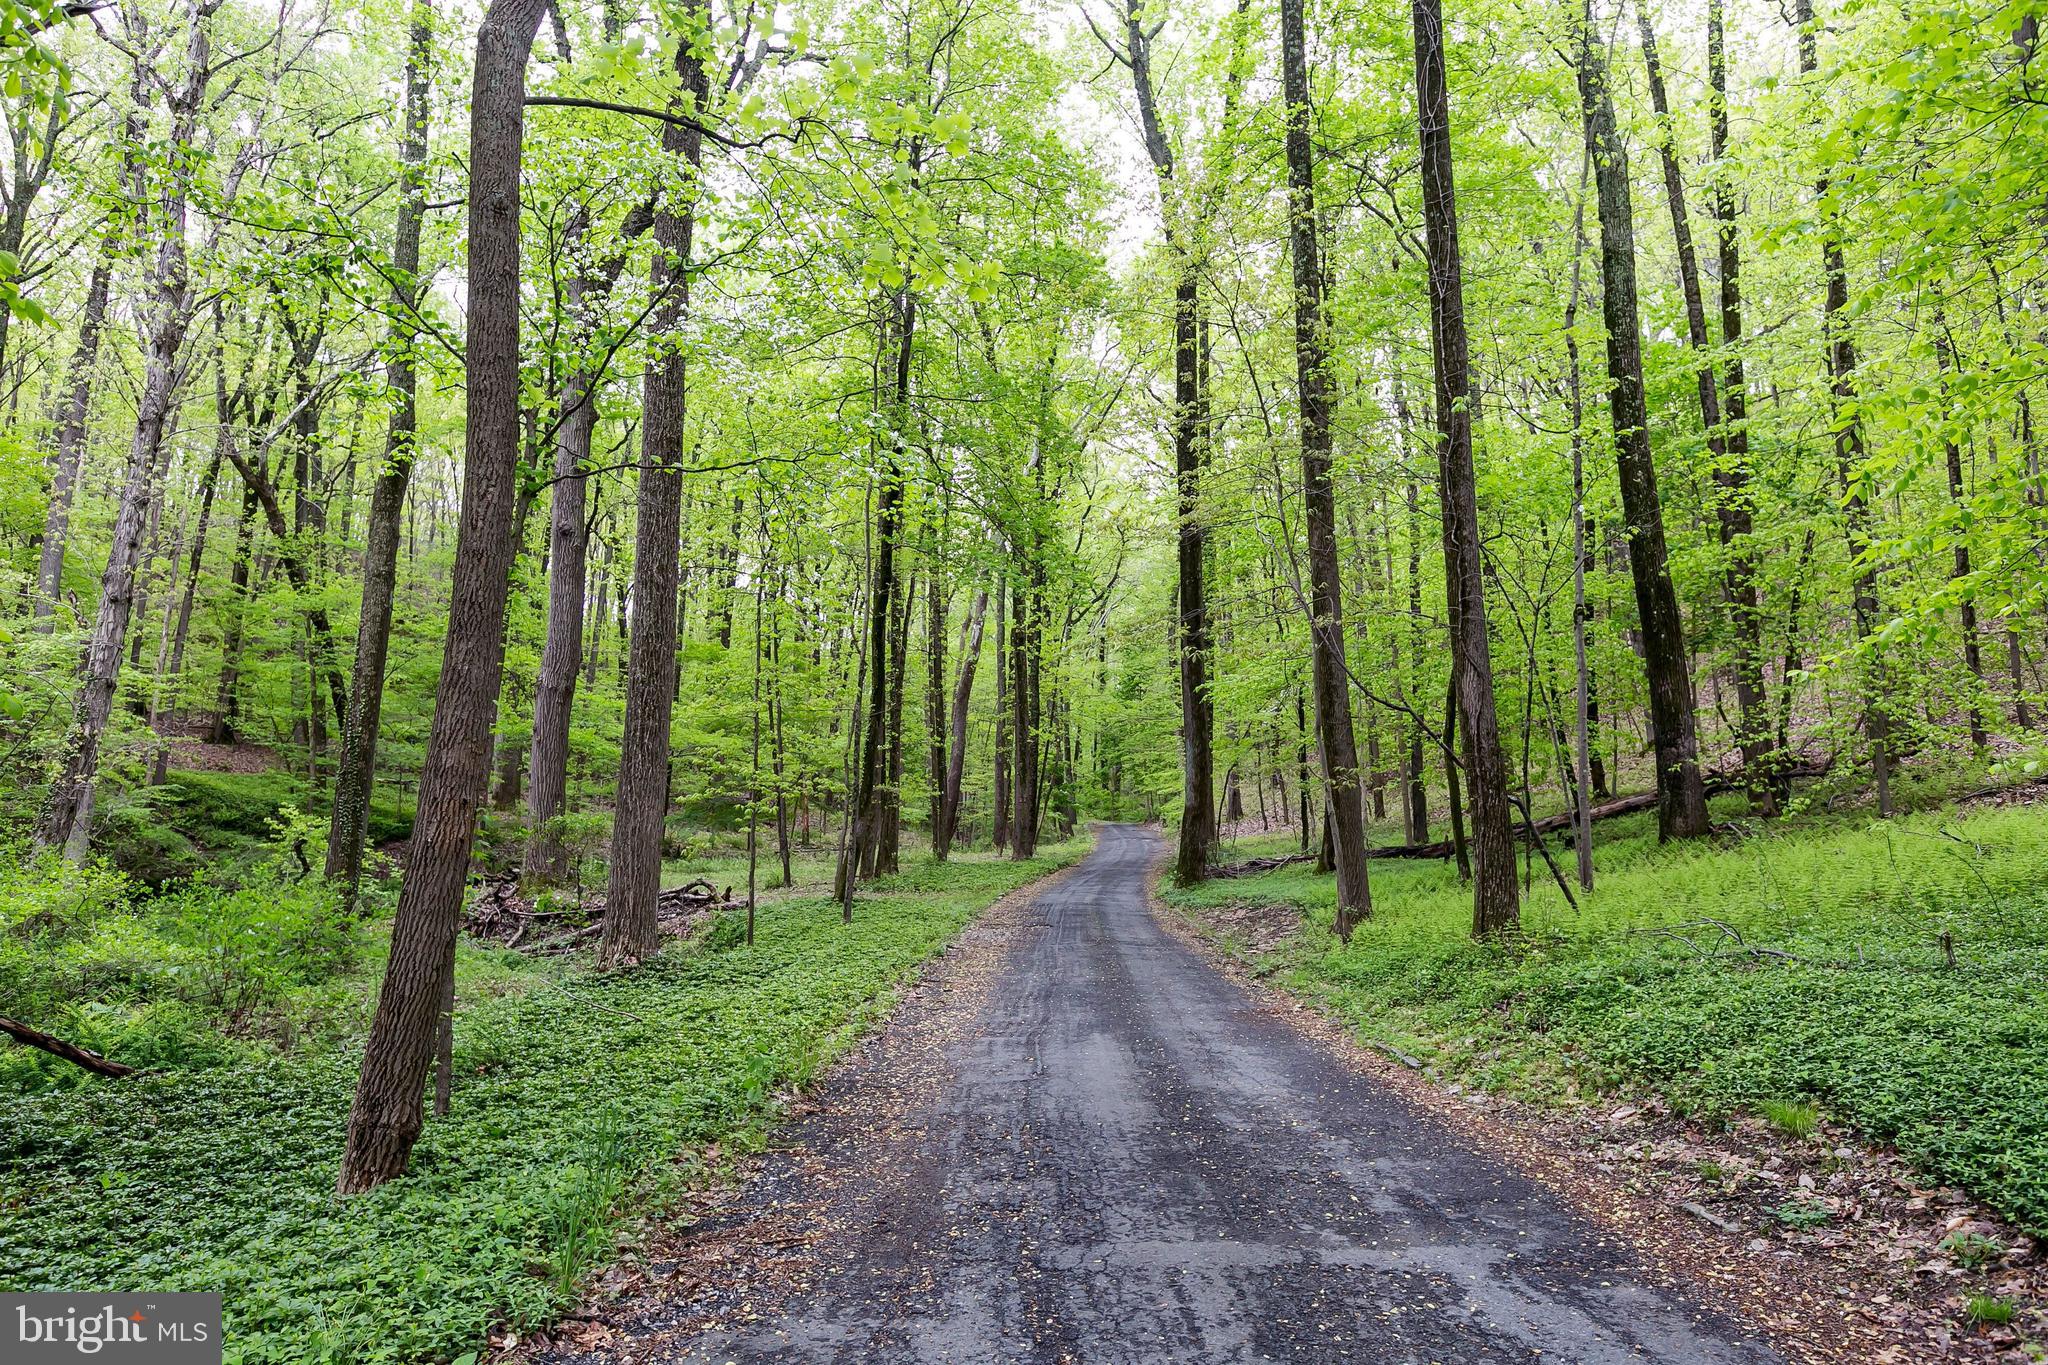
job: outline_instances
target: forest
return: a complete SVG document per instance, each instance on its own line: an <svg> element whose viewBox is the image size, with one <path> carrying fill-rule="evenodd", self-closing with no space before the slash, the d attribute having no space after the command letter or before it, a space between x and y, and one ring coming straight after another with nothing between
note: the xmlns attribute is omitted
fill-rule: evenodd
<svg viewBox="0 0 2048 1365"><path fill-rule="evenodd" d="M1819 1308L1768 1313L1695 1274L1701 1301L1774 1354L1655 1359L2038 1360L2048 1339L2048 416L2048 73L2036 0L777 0L0 0L0 1292L219 1292L227 1361L687 1360L606 1316L713 1199L736 1199L922 1017L920 983L992 957L989 1015L947 984L956 1087L1033 988L1232 1031L1225 988L1316 1017L1399 1102L1607 1152L1669 1223L1754 1261L1752 1284L1842 1283ZM735 1336L716 1359L1240 1359L1210 1344L1129 1351L1103 1336L985 1357L882 1335L787 1357ZM970 1160L904 1139L876 1168L928 1171L930 1208L958 1209ZM1549 1354L1592 1361L1630 1331L1594 1314ZM1538 1171L1529 1198L1574 1207L1570 1248L1602 1219ZM1159 946L1114 964L1088 956L1141 920ZM1209 964L1148 994L1160 953ZM1030 1211L1082 1247L1065 1195ZM1083 1153L1125 1141L1068 1113Z"/></svg>

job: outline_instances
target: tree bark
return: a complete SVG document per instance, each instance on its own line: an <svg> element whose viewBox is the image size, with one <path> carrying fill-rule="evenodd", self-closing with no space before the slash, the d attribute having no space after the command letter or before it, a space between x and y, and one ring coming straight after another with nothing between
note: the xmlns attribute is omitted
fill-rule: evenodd
<svg viewBox="0 0 2048 1365"><path fill-rule="evenodd" d="M136 408L136 424L84 669L58 775L47 794L32 841L39 848L66 848L97 775L100 746L112 709L133 602L140 544L156 493L156 468L179 377L179 360L193 308L187 261L187 201L194 169L189 155L211 74L210 8L195 3L188 11L184 77L169 96L170 122L167 144L173 150L153 206L157 250L149 271L145 315L144 377Z"/></svg>
<svg viewBox="0 0 2048 1365"><path fill-rule="evenodd" d="M949 730L946 709L946 630L949 601L939 572L935 537L927 590L925 715L928 740L927 778L929 789L929 827L932 857L944 862L950 841L941 837L945 817Z"/></svg>
<svg viewBox="0 0 2048 1365"><path fill-rule="evenodd" d="M953 689L950 722L951 741L944 775L939 826L934 835L935 854L950 848L956 832L961 802L970 704L984 634L989 595L985 589L977 593L963 630L958 676Z"/></svg>
<svg viewBox="0 0 2048 1365"><path fill-rule="evenodd" d="M168 651L168 660L158 685L168 690L168 706L160 702L152 707L151 726L159 737L149 780L151 786L163 786L168 774L168 746L161 737L166 712L175 717L182 685L184 659L207 539L208 524L213 506L223 454L217 444L201 483L201 499L189 554L185 582ZM231 429L223 414L217 443L227 441Z"/></svg>
<svg viewBox="0 0 2048 1365"><path fill-rule="evenodd" d="M1670 573L1644 394L1634 260L1634 234L1626 153L1617 134L1605 63L1588 18L1582 16L1578 73L1589 155L1593 163L1601 232L1602 304L1606 329L1610 399L1635 593L1642 632L1659 793L1658 819L1660 839L1702 837L1711 829L1697 754L1695 710L1682 616Z"/></svg>
<svg viewBox="0 0 2048 1365"><path fill-rule="evenodd" d="M1012 593L1005 582L998 590L995 603L997 626L995 657L997 683L995 702L996 713L993 736L992 775L992 848L1000 853L1008 848L1011 834L1011 794L1009 720L1010 658L1012 646L1009 635L1007 602Z"/></svg>
<svg viewBox="0 0 2048 1365"><path fill-rule="evenodd" d="M1039 634L1036 621L1040 570L1034 565L1018 565L1018 585L1011 593L1012 617L1010 631L1011 683L1010 736L1013 748L1010 770L1014 786L1011 815L1011 856L1020 862L1036 855L1039 816L1038 663Z"/></svg>
<svg viewBox="0 0 2048 1365"><path fill-rule="evenodd" d="M251 563L254 551L256 498L254 490L245 486L231 563L226 623L223 634L222 659L209 742L230 745L238 740L240 662L246 628L247 605L251 592Z"/></svg>
<svg viewBox="0 0 2048 1365"><path fill-rule="evenodd" d="M368 1190L403 1173L422 1124L422 1098L454 952L501 677L519 453L519 342L520 174L526 65L547 0L492 0L476 41L471 124L468 264L467 447L447 638L407 867L393 929L391 950L350 1115L337 1186L342 1195Z"/></svg>
<svg viewBox="0 0 2048 1365"><path fill-rule="evenodd" d="M851 810L852 826L834 890L849 915L855 886L864 866L872 867L872 851L880 836L889 760L889 723L893 617L898 580L896 554L902 528L904 458L908 437L908 412L916 318L916 296L908 280L890 296L891 335L895 343L891 428L880 477L875 516L875 553L868 600L866 693L858 772Z"/></svg>
<svg viewBox="0 0 2048 1365"><path fill-rule="evenodd" d="M1473 450L1469 345L1464 308L1440 0L1413 0L1424 217L1428 250L1440 475L1447 590L1458 593L1457 680L1471 808L1470 838L1474 869L1473 934L1483 937L1511 930L1519 924L1513 832L1505 762L1499 739L1485 600Z"/></svg>
<svg viewBox="0 0 2048 1365"><path fill-rule="evenodd" d="M0 1032L19 1043L36 1048L99 1075L116 1078L135 1074L136 1068L112 1060L8 1017L0 1016Z"/></svg>
<svg viewBox="0 0 2048 1365"><path fill-rule="evenodd" d="M1335 932L1347 944L1356 923L1372 915L1359 770L1350 707L1342 616L1342 593L1331 470L1330 418L1333 395L1323 271L1317 234L1303 0L1280 0L1283 94L1285 101L1290 253L1293 271L1296 357L1299 388L1303 513L1310 582L1311 661L1317 732L1327 792L1337 894Z"/></svg>
<svg viewBox="0 0 2048 1365"><path fill-rule="evenodd" d="M62 594L62 575L72 501L85 447L99 348L110 292L113 246L110 240L96 261L88 286L77 344L67 369L69 387L59 427L49 499L40 550L33 610L39 630L50 630L55 606Z"/></svg>
<svg viewBox="0 0 2048 1365"><path fill-rule="evenodd" d="M650 318L650 331L664 342L645 379L628 683L612 844L612 864L598 961L610 969L639 962L658 951L657 899L660 887L662 835L667 813L672 714L677 685L677 607L683 454L687 393L685 357L672 340L689 312L688 271L695 226L694 201L669 199L656 209L652 231L657 250L651 285L659 301ZM676 67L680 80L679 107L701 112L709 88L705 69L688 33L678 35ZM663 152L686 163L689 182L683 193L694 197L702 150L702 131L672 123L663 127ZM688 11L700 14L704 0L689 0Z"/></svg>
<svg viewBox="0 0 2048 1365"><path fill-rule="evenodd" d="M1865 454L1857 390L1857 357L1849 320L1848 278L1844 252L1831 202L1829 177L1824 174L1816 181L1816 197L1823 219L1822 257L1824 274L1823 321L1829 371L1837 472L1843 486L1846 539L1854 575L1853 611L1859 652L1869 647L1880 608L1876 567L1872 557L1871 514L1862 473ZM1863 680L1863 727L1868 745L1880 816L1889 818L1893 811L1890 787L1890 725L1879 660L1872 656L1859 662ZM1798 67L1802 78L1809 78L1818 70L1816 25L1811 0L1794 0L1794 19L1798 32Z"/></svg>
<svg viewBox="0 0 2048 1365"><path fill-rule="evenodd" d="M419 277L426 180L430 69L434 26L431 0L413 0L405 75L405 116L400 152L400 193L396 212L392 267L392 313L388 382L394 401L388 427L385 460L373 486L366 535L357 644L331 814L325 876L342 884L345 906L352 912L359 890L389 648L403 511L416 451L417 327L413 320L422 295Z"/></svg>
<svg viewBox="0 0 2048 1365"><path fill-rule="evenodd" d="M1206 461L1207 412L1201 372L1201 314L1199 245L1186 237L1197 225L1179 223L1175 159L1158 112L1149 48L1156 28L1143 0L1125 0L1125 49L1117 54L1131 70L1146 151L1155 171L1170 249L1177 259L1173 321L1175 392L1173 427L1177 508L1176 648L1180 686L1183 794L1173 876L1183 885L1203 880L1214 839L1213 705L1207 693L1210 631L1204 575L1206 555L1200 496L1202 468Z"/></svg>
<svg viewBox="0 0 2048 1365"><path fill-rule="evenodd" d="M1425 652L1420 555L1422 529L1418 480L1411 474L1405 485L1409 532L1407 566L1409 633L1409 685L1407 689L1411 702L1421 697L1420 674ZM1411 717L1407 725L1406 780L1404 787L1404 822L1407 840L1412 843L1427 842L1429 835L1428 797L1424 761L1425 732L1418 718Z"/></svg>
<svg viewBox="0 0 2048 1365"><path fill-rule="evenodd" d="M1722 344L1726 354L1721 412L1726 424L1714 468L1719 539L1726 560L1721 584L1732 618L1740 751L1751 805L1761 815L1777 814L1776 784L1771 773L1785 758L1773 751L1764 684L1761 635L1762 624L1753 540L1754 514L1750 472L1745 365L1741 351L1743 327L1739 238L1733 194L1726 161L1730 141L1721 0L1709 0L1707 13L1711 152L1715 163L1710 199L1717 230Z"/></svg>
<svg viewBox="0 0 2048 1365"><path fill-rule="evenodd" d="M1960 585L1959 617L1966 670L1970 673L1973 692L1967 704L1973 747L1980 751L1989 746L1988 720L1983 706L1984 670L1977 612L1971 585L1972 563L1967 534L1954 537L1952 582ZM1959 510L1964 506L1965 490L1960 447L1953 430L1944 428L1944 446L1948 497ZM1951 375L1960 368L1952 338L1947 335L1946 320L1938 310L1934 319L1938 333L1936 348L1945 390Z"/></svg>

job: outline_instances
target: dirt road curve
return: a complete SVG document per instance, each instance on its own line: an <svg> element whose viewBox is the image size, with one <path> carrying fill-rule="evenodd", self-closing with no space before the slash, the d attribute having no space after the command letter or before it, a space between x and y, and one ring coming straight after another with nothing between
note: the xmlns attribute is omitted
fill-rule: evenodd
<svg viewBox="0 0 2048 1365"><path fill-rule="evenodd" d="M1274 1019L1152 920L1144 888L1157 834L1113 826L1081 868L1039 893L982 990L950 993L932 1011L956 1014L889 1084L900 1110L883 1135L856 1138L863 1116L847 1109L796 1129L810 1156L769 1172L732 1215L731 1236L798 1211L811 1267L781 1294L726 1287L711 1330L659 1292L621 1312L602 1347L561 1361L1162 1362L1317 1361L1341 1362L1772 1362L1778 1357L1747 1334L1631 1274L1624 1252L1542 1189L1461 1145L1444 1130Z"/></svg>

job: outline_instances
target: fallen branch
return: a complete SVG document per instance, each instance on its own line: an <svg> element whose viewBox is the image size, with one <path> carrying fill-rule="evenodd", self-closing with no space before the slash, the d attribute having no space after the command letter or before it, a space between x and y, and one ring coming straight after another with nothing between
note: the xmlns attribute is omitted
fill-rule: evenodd
<svg viewBox="0 0 2048 1365"><path fill-rule="evenodd" d="M0 1031L22 1044L37 1048L94 1073L110 1077L125 1077L136 1073L136 1068L119 1063L7 1017L0 1015Z"/></svg>

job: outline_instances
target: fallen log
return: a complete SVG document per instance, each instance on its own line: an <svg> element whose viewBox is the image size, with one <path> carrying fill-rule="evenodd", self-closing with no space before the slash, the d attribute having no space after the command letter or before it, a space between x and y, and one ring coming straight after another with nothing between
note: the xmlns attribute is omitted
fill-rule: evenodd
<svg viewBox="0 0 2048 1365"><path fill-rule="evenodd" d="M0 1016L0 1031L20 1043L39 1049L96 1074L118 1078L135 1074L136 1068L116 1062L8 1017Z"/></svg>

